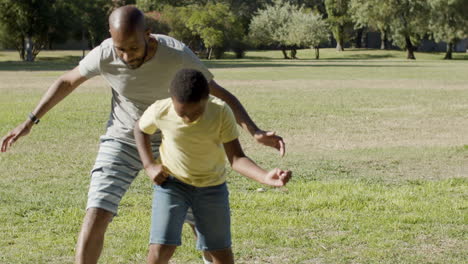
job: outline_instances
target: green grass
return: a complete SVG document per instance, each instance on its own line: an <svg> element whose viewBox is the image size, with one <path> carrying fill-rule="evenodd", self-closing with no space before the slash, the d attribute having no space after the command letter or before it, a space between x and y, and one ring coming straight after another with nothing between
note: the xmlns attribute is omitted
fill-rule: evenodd
<svg viewBox="0 0 468 264"><path fill-rule="evenodd" d="M240 138L247 154L265 168L281 167L293 170L294 178L286 188L257 191L261 186L232 172L228 176L231 195L233 246L237 263L466 263L468 248L468 180L468 59L467 53L456 53L453 61L442 60L444 54L416 53L417 61L406 61L404 51L352 50L339 53L331 49L323 49L320 60L313 59L313 51L299 50L299 60L283 60L279 51L248 52L245 59L235 61L229 53L226 59L206 62L214 74L217 81L235 94L262 128L276 130L287 142L287 156L281 159L275 151L258 145L244 132ZM0 156L0 263L72 263L76 239L84 213L90 171L97 153L98 139L104 131L110 105L110 91L103 79L95 78L86 83L48 114L29 136L18 141L9 153ZM33 108L49 85L63 72L74 67L82 53L77 52L41 52L34 64L17 61L17 53L0 51L0 132L2 136L24 119ZM149 232L152 187L146 177L141 173L123 200L119 213L109 228L101 263L144 263ZM201 263L200 254L195 250L192 232L187 227L183 234L183 245L177 251L172 263Z"/></svg>

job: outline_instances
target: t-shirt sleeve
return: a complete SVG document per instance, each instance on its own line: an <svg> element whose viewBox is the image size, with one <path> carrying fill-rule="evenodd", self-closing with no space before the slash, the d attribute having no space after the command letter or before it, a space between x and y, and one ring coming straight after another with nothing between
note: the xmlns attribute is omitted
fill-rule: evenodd
<svg viewBox="0 0 468 264"><path fill-rule="evenodd" d="M195 54L186 46L184 46L184 67L182 68L194 69L200 71L204 75L208 82L212 80L214 76Z"/></svg>
<svg viewBox="0 0 468 264"><path fill-rule="evenodd" d="M221 134L221 139L222 143L226 143L231 141L239 137L239 133L237 128L237 124L233 113L230 107L226 104L224 104L222 110Z"/></svg>
<svg viewBox="0 0 468 264"><path fill-rule="evenodd" d="M79 71L81 75L89 79L100 74L101 49L101 46L97 46L92 50L80 61L79 66Z"/></svg>
<svg viewBox="0 0 468 264"><path fill-rule="evenodd" d="M150 106L145 111L141 117L138 124L141 131L145 133L150 135L155 133L156 132L158 128L156 124L157 112L157 104L155 103Z"/></svg>

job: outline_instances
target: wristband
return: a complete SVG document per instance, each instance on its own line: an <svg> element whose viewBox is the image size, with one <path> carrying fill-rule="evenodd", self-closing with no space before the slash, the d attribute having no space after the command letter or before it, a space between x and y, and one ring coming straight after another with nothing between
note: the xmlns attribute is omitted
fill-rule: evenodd
<svg viewBox="0 0 468 264"><path fill-rule="evenodd" d="M35 124L38 124L40 122L40 118L39 120L31 111L28 116L31 121Z"/></svg>

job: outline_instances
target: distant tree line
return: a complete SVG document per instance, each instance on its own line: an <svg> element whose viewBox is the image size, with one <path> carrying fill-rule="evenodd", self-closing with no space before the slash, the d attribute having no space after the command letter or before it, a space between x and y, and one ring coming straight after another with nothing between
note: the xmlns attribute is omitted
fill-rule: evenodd
<svg viewBox="0 0 468 264"><path fill-rule="evenodd" d="M149 27L156 33L164 33L181 40L188 45L200 56L208 58L221 58L225 51L232 50L238 58L243 58L246 48L265 47L280 49L285 59L297 59L297 48L314 48L317 60L319 56L319 49L331 41L331 35L336 42L336 49L343 52L346 42L358 48L362 47L362 35L369 31L378 31L381 36L381 48L386 49L392 44L406 50L408 59L415 59L414 52L423 38L447 42L446 59L452 59L453 45L460 40L468 37L468 5L465 0L259 0L65 0L0 0L0 46L17 49L21 58L26 61L33 61L40 50L51 47L51 43L60 43L70 39L88 41L86 48L92 48L109 36L108 32L107 17L113 9L126 4L134 4L146 14Z"/></svg>

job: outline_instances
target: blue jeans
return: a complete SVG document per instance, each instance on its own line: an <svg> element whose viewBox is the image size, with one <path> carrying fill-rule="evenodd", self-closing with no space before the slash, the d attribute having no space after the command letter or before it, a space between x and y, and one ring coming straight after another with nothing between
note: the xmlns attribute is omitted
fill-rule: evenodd
<svg viewBox="0 0 468 264"><path fill-rule="evenodd" d="M152 220L150 238L150 244L181 245L181 234L184 221L189 207L192 208L195 221L195 228L198 236L197 243L197 249L206 251L226 249L231 247L229 195L226 183L220 185L207 187L196 187L182 182L178 180L173 176L169 176L161 186L155 185L154 190L154 195L152 207Z"/></svg>

